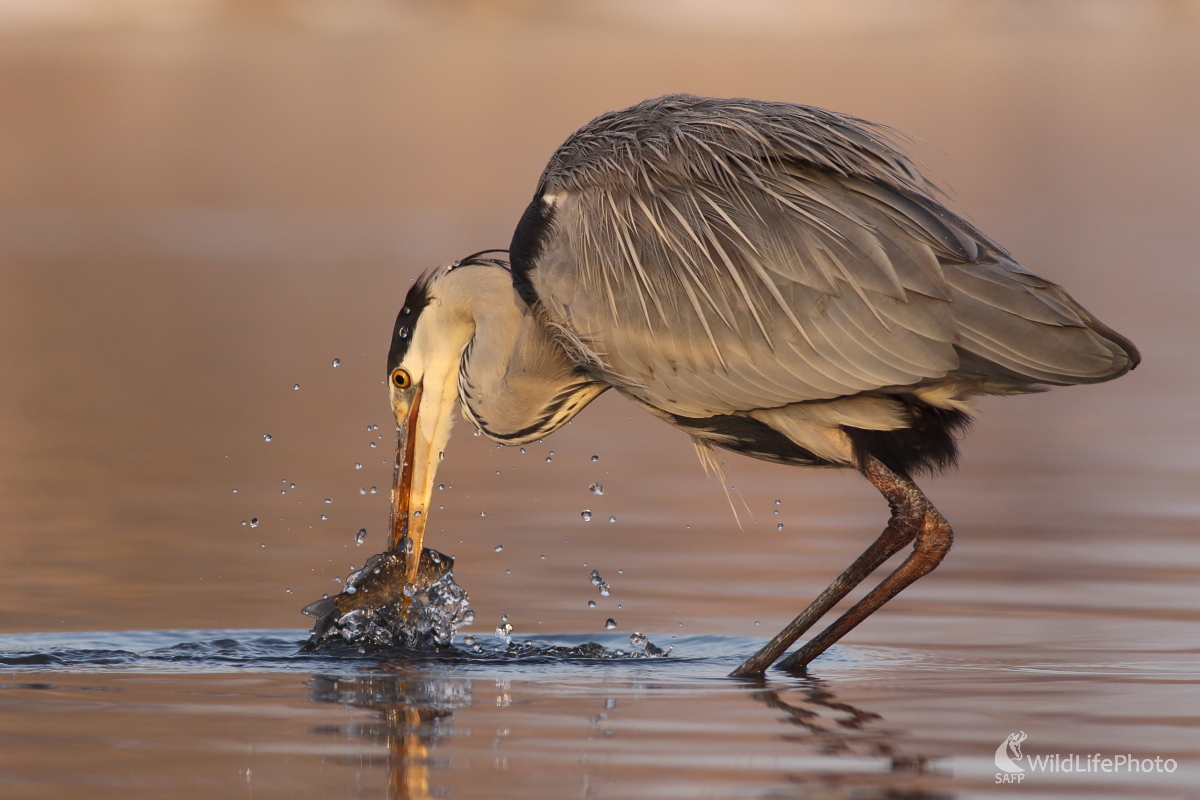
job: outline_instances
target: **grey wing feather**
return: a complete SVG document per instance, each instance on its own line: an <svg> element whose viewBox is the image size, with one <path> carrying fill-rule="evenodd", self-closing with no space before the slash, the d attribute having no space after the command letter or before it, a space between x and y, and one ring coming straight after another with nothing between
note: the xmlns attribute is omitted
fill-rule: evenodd
<svg viewBox="0 0 1200 800"><path fill-rule="evenodd" d="M1128 370L1137 357L1130 343L1098 323L1061 289L1018 266L1005 251L933 199L933 189L879 128L849 117L795 105L670 96L598 118L572 137L550 160L537 197L549 219L530 264L513 263L518 279L529 281L548 320L572 332L586 362L600 365L606 379L650 405L684 416L706 416L963 379L992 391L1027 391L1039 385L1102 381Z"/></svg>

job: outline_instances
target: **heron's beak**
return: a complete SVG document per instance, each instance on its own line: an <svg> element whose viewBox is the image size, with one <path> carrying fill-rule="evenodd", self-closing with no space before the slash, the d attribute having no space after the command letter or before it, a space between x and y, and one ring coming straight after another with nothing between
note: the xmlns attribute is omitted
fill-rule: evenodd
<svg viewBox="0 0 1200 800"><path fill-rule="evenodd" d="M455 397L439 390L439 380L428 386L423 380L407 392L398 392L393 395L393 408L398 426L392 502L392 514L389 548L407 554L406 582L416 583L427 518L437 467L449 436Z"/></svg>
<svg viewBox="0 0 1200 800"><path fill-rule="evenodd" d="M414 510L412 493L414 468L418 437L418 417L423 386L417 385L408 409L395 408L398 425L392 499L392 513L389 549L397 550L405 537L412 538L413 520L412 511L424 512L428 497L423 505L419 500ZM420 524L419 538L423 538L424 525ZM421 513L415 519L423 519L425 514Z"/></svg>

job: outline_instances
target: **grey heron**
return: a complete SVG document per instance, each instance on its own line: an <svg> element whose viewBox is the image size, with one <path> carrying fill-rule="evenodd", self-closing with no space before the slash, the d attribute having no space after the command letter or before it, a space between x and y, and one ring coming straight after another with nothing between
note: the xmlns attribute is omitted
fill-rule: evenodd
<svg viewBox="0 0 1200 800"><path fill-rule="evenodd" d="M704 459L715 447L782 464L856 469L883 494L892 514L881 536L787 627L732 674L759 676L805 632L887 559L911 544L909 555L876 587L781 664L800 669L904 588L936 567L952 544L952 529L912 479L954 465L975 398L1111 380L1136 366L1140 357L1130 341L1101 323L1059 287L1020 266L1006 250L938 201L938 191L899 147L890 129L840 113L785 103L670 95L599 116L570 137L552 156L514 233L506 261L486 251L423 274L410 289L395 325L388 360L390 396L399 429L390 546L420 553L436 468L449 437L453 406L498 444L519 445L551 434L608 388L690 435Z"/></svg>

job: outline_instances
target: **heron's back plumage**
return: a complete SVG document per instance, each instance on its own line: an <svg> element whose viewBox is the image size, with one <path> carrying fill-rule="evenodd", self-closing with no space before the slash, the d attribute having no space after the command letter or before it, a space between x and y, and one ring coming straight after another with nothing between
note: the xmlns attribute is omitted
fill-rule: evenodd
<svg viewBox="0 0 1200 800"><path fill-rule="evenodd" d="M752 418L816 453L813 462L844 462L845 441L819 442L832 429L890 430L919 428L920 405L958 413L971 394L1032 391L1042 386L1107 381L1136 365L1136 349L1096 320L1059 287L1028 272L995 243L937 201L933 187L897 147L887 129L833 112L795 105L672 95L599 117L568 139L551 160L511 245L516 286L551 326L564 331L579 363L645 405L704 439L699 421L738 415Z"/></svg>

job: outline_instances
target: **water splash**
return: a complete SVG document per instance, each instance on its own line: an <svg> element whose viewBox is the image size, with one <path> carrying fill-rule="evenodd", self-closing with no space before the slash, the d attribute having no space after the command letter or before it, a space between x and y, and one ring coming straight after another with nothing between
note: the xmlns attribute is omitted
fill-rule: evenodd
<svg viewBox="0 0 1200 800"><path fill-rule="evenodd" d="M372 556L363 567L347 576L344 590L336 596L319 600L304 607L303 613L318 619L304 648L309 653L352 645L363 652L395 649L418 650L440 649L449 646L458 628L471 623L475 615L467 609L469 602L467 592L453 580L453 558L428 548L422 548L416 584L405 582L408 555L404 551L383 553Z"/></svg>
<svg viewBox="0 0 1200 800"><path fill-rule="evenodd" d="M668 656L675 646L671 645L665 650L651 643L649 638L640 632L635 632L630 634L629 639L630 645L634 652L642 655L645 657L664 657Z"/></svg>
<svg viewBox="0 0 1200 800"><path fill-rule="evenodd" d="M602 597L606 597L610 596L610 587L597 570L593 570L590 576L591 584L596 587Z"/></svg>

